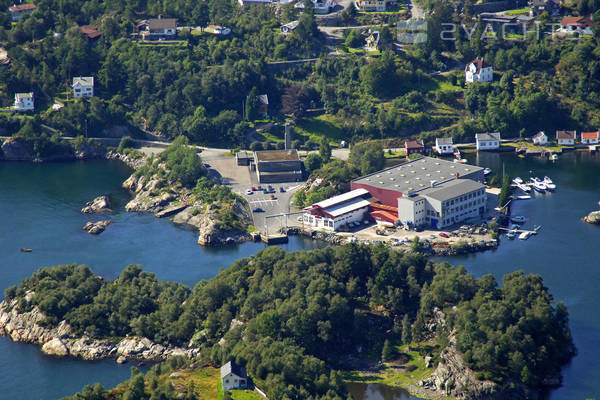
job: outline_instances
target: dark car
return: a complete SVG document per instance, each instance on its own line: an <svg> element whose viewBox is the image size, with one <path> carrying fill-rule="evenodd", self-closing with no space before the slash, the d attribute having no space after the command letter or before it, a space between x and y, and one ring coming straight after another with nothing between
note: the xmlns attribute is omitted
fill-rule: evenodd
<svg viewBox="0 0 600 400"><path fill-rule="evenodd" d="M261 185L260 184L257 188L258 191L263 191L263 189Z"/></svg>
<svg viewBox="0 0 600 400"><path fill-rule="evenodd" d="M282 186L281 188L280 186L279 191L282 193L286 192L286 191Z"/></svg>
<svg viewBox="0 0 600 400"><path fill-rule="evenodd" d="M254 208L252 211L256 213L264 212L264 210L262 208L258 207L259 208Z"/></svg>
<svg viewBox="0 0 600 400"><path fill-rule="evenodd" d="M417 232L422 232L424 230L423 227L419 227L421 226L415 228L416 233Z"/></svg>

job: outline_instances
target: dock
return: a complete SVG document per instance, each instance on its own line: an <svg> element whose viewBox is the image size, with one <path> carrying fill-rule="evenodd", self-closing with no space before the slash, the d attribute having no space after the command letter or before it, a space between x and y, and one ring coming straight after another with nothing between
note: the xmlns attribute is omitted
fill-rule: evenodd
<svg viewBox="0 0 600 400"><path fill-rule="evenodd" d="M534 226L534 229L532 230L518 229L513 229L505 228L501 227L497 229L500 231L514 231L517 233L523 233L528 232L533 235L536 235L537 233L541 228L541 226Z"/></svg>
<svg viewBox="0 0 600 400"><path fill-rule="evenodd" d="M288 243L288 235L284 234L273 234L271 235L261 235L261 240L268 245L279 244L283 244Z"/></svg>

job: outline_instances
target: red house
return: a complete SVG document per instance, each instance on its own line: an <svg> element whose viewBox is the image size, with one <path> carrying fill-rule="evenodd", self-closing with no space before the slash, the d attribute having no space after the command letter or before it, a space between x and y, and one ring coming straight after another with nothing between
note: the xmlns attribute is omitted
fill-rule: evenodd
<svg viewBox="0 0 600 400"><path fill-rule="evenodd" d="M408 156L414 153L425 154L425 148L424 144L422 140L417 140L415 141L409 141L405 142L405 148L407 157Z"/></svg>

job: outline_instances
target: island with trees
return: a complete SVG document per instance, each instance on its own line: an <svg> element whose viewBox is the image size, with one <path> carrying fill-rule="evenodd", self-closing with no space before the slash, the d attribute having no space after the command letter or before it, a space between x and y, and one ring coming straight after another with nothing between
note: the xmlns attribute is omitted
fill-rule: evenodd
<svg viewBox="0 0 600 400"><path fill-rule="evenodd" d="M373 379L378 375L419 393L467 398L507 398L511 396L535 398L543 389L560 384L560 368L575 352L568 325L568 315L565 305L555 302L539 276L515 272L505 276L501 285L489 274L478 279L447 263L435 264L417 253L402 253L381 245L348 245L288 253L274 246L237 261L212 279L198 282L192 289L176 283L159 281L152 273L144 272L140 266L129 265L115 281L102 280L84 265L66 265L41 269L18 285L7 289L0 307L0 331L14 340L39 343L46 353L90 358L115 357L158 360L180 354L218 366L231 359L246 367L250 376L271 398L326 399L346 398L345 380ZM416 359L427 362L416 378L408 367L404 372L394 366ZM86 390L78 399L112 398L103 388L95 398Z"/></svg>

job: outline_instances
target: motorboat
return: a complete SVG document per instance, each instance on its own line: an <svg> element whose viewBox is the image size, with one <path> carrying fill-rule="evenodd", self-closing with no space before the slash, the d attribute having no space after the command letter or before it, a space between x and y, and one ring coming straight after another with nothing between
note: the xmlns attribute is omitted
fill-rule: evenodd
<svg viewBox="0 0 600 400"><path fill-rule="evenodd" d="M492 170L489 168L484 168L484 172L483 170L484 176L489 176L487 175L491 174Z"/></svg>
<svg viewBox="0 0 600 400"><path fill-rule="evenodd" d="M517 187L524 192L527 193L531 192L531 187L526 184L516 184Z"/></svg>
<svg viewBox="0 0 600 400"><path fill-rule="evenodd" d="M510 230L506 233L506 237L510 239L514 239L515 237L517 232L514 230Z"/></svg>
<svg viewBox="0 0 600 400"><path fill-rule="evenodd" d="M523 184L523 180L519 177L517 177L513 179L513 183L517 184L518 185Z"/></svg>
<svg viewBox="0 0 600 400"><path fill-rule="evenodd" d="M549 177L545 176L543 181L546 186L548 190L552 191L556 189L556 185L553 182Z"/></svg>
<svg viewBox="0 0 600 400"><path fill-rule="evenodd" d="M547 187L545 183L537 178L531 178L532 185L531 183L531 185L535 191L539 192L543 192L542 193L546 191Z"/></svg>
<svg viewBox="0 0 600 400"><path fill-rule="evenodd" d="M517 224L524 224L526 221L526 217L524 216L513 216L515 217L511 217L511 221Z"/></svg>
<svg viewBox="0 0 600 400"><path fill-rule="evenodd" d="M526 240L531 236L531 232L530 231L527 231L523 232L517 237L521 240Z"/></svg>
<svg viewBox="0 0 600 400"><path fill-rule="evenodd" d="M21 250L20 248L21 252L32 252L33 250L29 248L21 248Z"/></svg>
<svg viewBox="0 0 600 400"><path fill-rule="evenodd" d="M513 199L520 200L527 200L533 198L529 195L516 195L518 196L513 196Z"/></svg>

